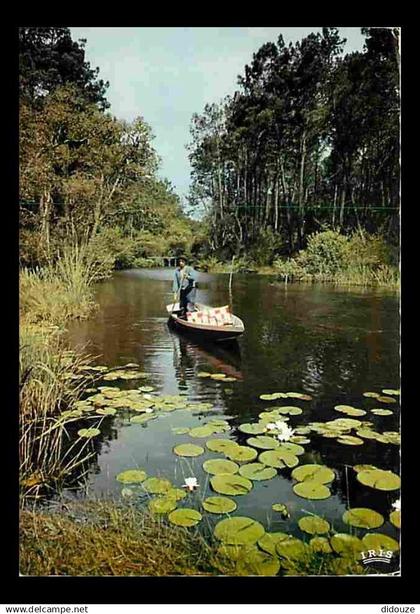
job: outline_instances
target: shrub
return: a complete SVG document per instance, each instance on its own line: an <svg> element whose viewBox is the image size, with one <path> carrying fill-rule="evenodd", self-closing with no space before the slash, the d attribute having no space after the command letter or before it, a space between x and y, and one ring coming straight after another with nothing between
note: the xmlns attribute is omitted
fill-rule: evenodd
<svg viewBox="0 0 420 614"><path fill-rule="evenodd" d="M314 275L324 275L331 276L346 267L347 249L348 238L333 230L329 230L316 233L309 237L306 250L300 252L297 258L298 265L304 269L307 274Z"/></svg>

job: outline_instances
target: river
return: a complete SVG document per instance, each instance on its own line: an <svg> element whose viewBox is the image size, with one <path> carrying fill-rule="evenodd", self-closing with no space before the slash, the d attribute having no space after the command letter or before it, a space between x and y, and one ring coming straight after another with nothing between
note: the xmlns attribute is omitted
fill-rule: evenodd
<svg viewBox="0 0 420 614"><path fill-rule="evenodd" d="M363 392L399 388L399 299L396 293L372 289L338 288L327 285L278 283L268 276L235 275L233 282L233 311L244 321L246 330L235 348L201 346L168 330L165 306L172 299L171 284L173 269L134 269L115 273L112 278L98 285L95 298L99 305L98 311L89 320L73 323L67 332L71 345L98 356L95 363L111 367L135 361L150 377L147 383L163 394L185 394L189 400L211 402L214 406L214 412L197 415L185 410L170 412L143 425L130 423L128 418L120 414L104 419L101 436L95 439L96 456L88 471L86 487L77 491L77 497L102 497L119 498L123 485L116 480L116 475L124 470L141 467L150 475L166 477L179 487L189 475L197 476L201 498L213 494L201 465L207 459L222 455L210 452L193 459L178 458L172 451L174 445L187 442L203 445L205 440L174 434L171 428L200 426L211 417L226 418L233 429L228 435L243 444L248 437L234 428L245 422L257 422L260 411L283 402L263 401L258 397L264 393L295 391L311 394L313 401L284 400L284 404L301 406L304 414L289 417L291 426L343 417L333 406L344 404L364 409L379 407L393 410L392 416L368 414L368 418L379 432L399 430L399 404L388 406L362 396ZM235 497L238 515L250 516L274 531L282 531L302 536L296 521L309 512L328 518L335 530L349 532L341 517L347 506L371 508L388 517L399 491L385 492L368 488L358 483L351 465L367 463L399 473L399 447L369 439L362 445L344 445L314 433L299 462L324 464L336 471L337 477L331 485L332 496L323 500L305 500L294 493L290 470L280 470L277 478L254 483L249 495ZM199 273L197 301L212 305L228 304L228 276ZM197 377L199 371L224 373L238 380L228 384ZM286 503L290 513L290 519L284 519L270 507L277 502ZM397 539L397 530L387 519L380 531ZM121 387L136 387L140 384L129 382ZM200 506L198 498L189 505Z"/></svg>

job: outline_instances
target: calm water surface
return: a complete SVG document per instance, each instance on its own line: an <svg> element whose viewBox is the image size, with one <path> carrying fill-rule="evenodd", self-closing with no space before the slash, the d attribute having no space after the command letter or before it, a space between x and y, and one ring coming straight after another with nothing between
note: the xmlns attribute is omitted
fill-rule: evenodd
<svg viewBox="0 0 420 614"><path fill-rule="evenodd" d="M119 498L123 486L115 479L118 472L137 467L145 468L149 476L156 475L169 478L175 485L182 485L185 476L197 476L201 491L180 503L199 508L199 499L212 494L207 475L201 468L203 461L223 455L209 452L194 459L178 458L171 452L174 445L186 442L204 445L205 439L194 439L187 435L173 435L172 428L202 425L213 417L227 418L233 428L230 433L213 435L218 438L227 436L244 444L247 437L234 428L244 422L257 421L260 412L275 405L297 405L304 410L303 414L289 417L292 428L313 421L325 421L345 416L332 409L339 403L366 409L377 407L393 409L393 415L382 417L369 414L361 418L372 421L379 432L399 430L399 404L385 405L363 397L363 392L399 387L399 300L396 294L372 290L338 289L324 285L275 284L269 276L235 275L233 285L233 312L244 320L246 331L234 348L200 345L169 330L165 307L172 300L171 284L173 269L142 270L136 269L116 273L98 286L96 296L99 308L95 316L70 328L69 339L73 347L84 347L90 353L98 356L96 363L112 367L136 361L151 379L117 384L128 388L150 383L162 394L186 394L189 400L212 402L215 410L198 416L184 409L164 414L144 425L129 423L130 414L106 418L101 425L102 433L94 442L96 455L87 476L87 487L76 496ZM238 507L236 514L252 516L274 531L284 531L302 536L297 524L298 519L309 512L324 516L332 522L336 530L350 530L340 519L346 507L370 507L388 517L392 503L400 494L374 491L357 483L351 464L366 463L399 472L399 447L368 440L361 446L348 446L312 433L299 464L322 463L336 470L337 478L331 485L332 497L322 501L311 501L295 496L289 469L279 471L278 478L255 483L249 495L235 497ZM217 306L229 303L228 276L200 273L197 301ZM270 402L260 400L258 395L277 391L306 392L313 396L313 401L286 399ZM196 377L199 371L222 372L239 379L228 384ZM270 506L277 502L286 503L292 517L285 521ZM387 521L379 530L396 538L396 529ZM220 516L209 515L217 522Z"/></svg>

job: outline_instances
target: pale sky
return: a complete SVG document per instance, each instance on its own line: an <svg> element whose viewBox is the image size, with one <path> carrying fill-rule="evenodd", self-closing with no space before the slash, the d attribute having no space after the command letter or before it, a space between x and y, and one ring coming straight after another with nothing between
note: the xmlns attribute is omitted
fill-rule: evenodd
<svg viewBox="0 0 420 614"><path fill-rule="evenodd" d="M92 68L100 67L99 77L110 82L106 97L111 104L110 112L118 118L131 121L136 116L142 116L151 127L155 137L154 146L162 160L159 176L168 178L182 198L187 195L190 179L190 166L185 146L190 140L189 130L191 118L194 112L201 113L206 103L218 102L228 94L233 94L237 87L237 75L243 74L245 65L251 62L253 53L265 42L276 42L279 34L283 35L286 44L300 40L311 32L320 32L323 28L251 27L125 27L76 27L71 29L73 41L86 37L86 60L91 63ZM341 36L348 39L343 52L360 51L365 43L359 27L339 28Z"/></svg>

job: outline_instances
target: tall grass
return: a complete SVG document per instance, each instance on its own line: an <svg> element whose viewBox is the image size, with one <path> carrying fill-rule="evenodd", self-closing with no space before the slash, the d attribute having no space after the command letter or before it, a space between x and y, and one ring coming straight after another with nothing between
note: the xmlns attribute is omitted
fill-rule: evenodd
<svg viewBox="0 0 420 614"><path fill-rule="evenodd" d="M87 243L81 246L68 244L63 247L60 258L43 268L32 271L24 270L20 273L20 438L19 443L21 492L26 495L39 492L42 488L67 475L85 460L88 453L88 444L80 445L80 440L66 450L66 425L59 415L64 411L72 408L92 378L84 374L83 367L91 360L82 353L77 354L67 350L63 337L66 323L70 318L87 316L95 306L92 287L94 282L103 277L107 270L103 262L90 252Z"/></svg>

